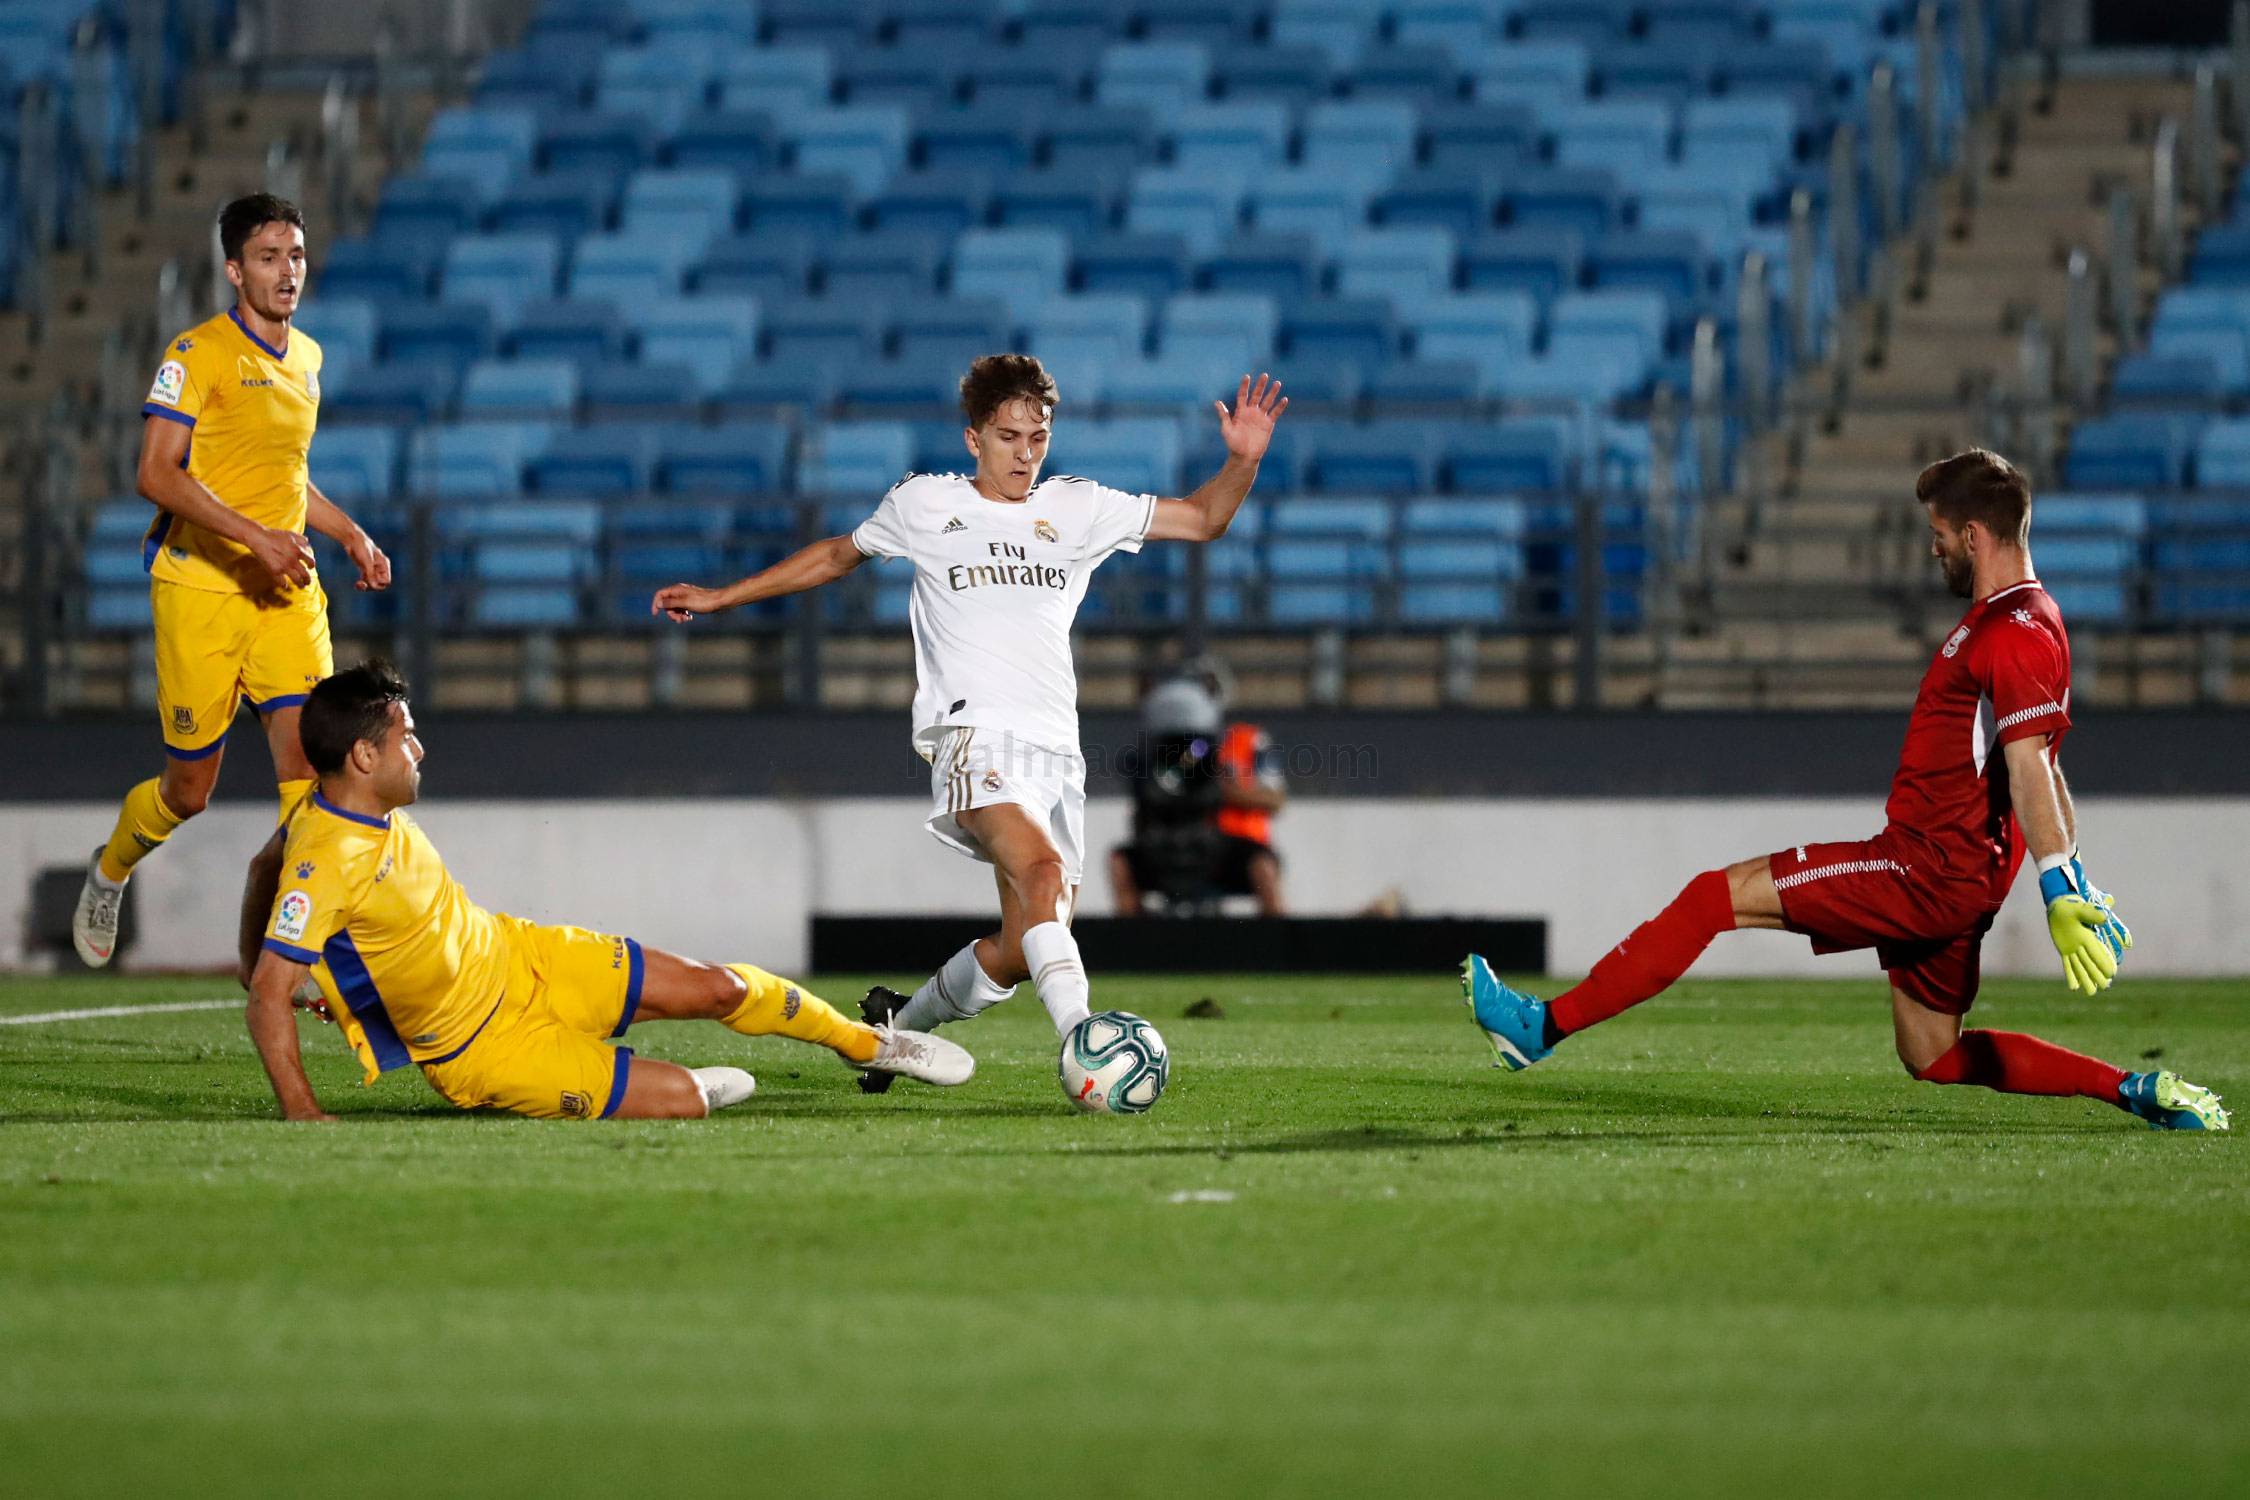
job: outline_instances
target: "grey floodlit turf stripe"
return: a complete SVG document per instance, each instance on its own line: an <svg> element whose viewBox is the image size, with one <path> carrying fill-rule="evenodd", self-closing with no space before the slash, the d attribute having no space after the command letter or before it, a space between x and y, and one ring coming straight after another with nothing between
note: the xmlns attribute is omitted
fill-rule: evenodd
<svg viewBox="0 0 2250 1500"><path fill-rule="evenodd" d="M243 1002L235 1000L210 1000L162 1003L158 1004L83 1008L10 1016L0 1016L0 1025L28 1025L71 1020L111 1018L238 1008Z"/></svg>

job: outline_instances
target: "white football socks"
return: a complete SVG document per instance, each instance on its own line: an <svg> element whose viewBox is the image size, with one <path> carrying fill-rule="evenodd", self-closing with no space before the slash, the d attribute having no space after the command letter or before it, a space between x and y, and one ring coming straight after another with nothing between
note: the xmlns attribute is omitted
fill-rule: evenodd
<svg viewBox="0 0 2250 1500"><path fill-rule="evenodd" d="M1076 940L1067 926L1057 920L1032 927L1024 933L1021 947L1035 987L1059 1034L1066 1035L1090 1014L1090 985Z"/></svg>
<svg viewBox="0 0 2250 1500"><path fill-rule="evenodd" d="M899 1029L926 1032L944 1023L967 1019L1013 995L1015 986L1001 986L984 972L975 955L974 941L954 955L914 992L908 1003L895 1014L891 1023Z"/></svg>
<svg viewBox="0 0 2250 1500"><path fill-rule="evenodd" d="M755 1091L755 1078L744 1069L722 1066L711 1066L689 1070L704 1101L707 1114L741 1103L749 1099Z"/></svg>

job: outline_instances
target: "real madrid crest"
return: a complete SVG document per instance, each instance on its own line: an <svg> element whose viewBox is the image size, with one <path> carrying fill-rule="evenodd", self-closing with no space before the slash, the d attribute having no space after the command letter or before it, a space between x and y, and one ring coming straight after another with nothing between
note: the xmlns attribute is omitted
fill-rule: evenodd
<svg viewBox="0 0 2250 1500"><path fill-rule="evenodd" d="M1049 543L1054 543L1060 540L1056 528L1048 521L1044 519L1035 519L1033 529L1036 539Z"/></svg>

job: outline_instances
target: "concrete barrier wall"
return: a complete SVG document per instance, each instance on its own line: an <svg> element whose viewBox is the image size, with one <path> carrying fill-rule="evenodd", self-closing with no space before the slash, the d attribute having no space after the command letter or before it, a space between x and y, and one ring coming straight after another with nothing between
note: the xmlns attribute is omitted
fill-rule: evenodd
<svg viewBox="0 0 2250 1500"><path fill-rule="evenodd" d="M628 933L650 944L712 959L747 959L785 970L802 967L812 911L928 913L995 909L991 872L938 845L921 827L924 804L902 799L432 801L416 813L473 897L494 909ZM1304 914L1350 914L1391 888L1419 915L1536 915L1549 919L1554 969L1576 975L1702 869L1798 842L1863 837L1881 826L1880 802L1844 799L1348 799L1300 800L1276 822L1290 900ZM2240 851L2250 847L2250 799L2102 798L2081 806L2083 842L2094 877L2116 892L2137 936L2136 973L2250 974L2250 887ZM143 970L228 968L244 863L270 830L270 812L222 803L183 830L137 877L140 936L128 963ZM115 815L112 803L0 804L0 968L23 968L31 880L46 866L81 867ZM1815 960L1800 937L1742 933L1719 941L1697 974L1877 974L1868 953ZM1986 972L2044 975L2054 968L2033 881L2021 880L1986 948ZM1088 909L1109 906L1104 851L1124 836L1129 804L1110 797L1088 805Z"/></svg>

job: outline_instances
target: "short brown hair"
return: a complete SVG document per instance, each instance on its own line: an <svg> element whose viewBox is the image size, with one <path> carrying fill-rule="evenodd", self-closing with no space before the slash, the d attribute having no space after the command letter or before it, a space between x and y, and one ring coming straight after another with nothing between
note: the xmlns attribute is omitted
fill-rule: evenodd
<svg viewBox="0 0 2250 1500"><path fill-rule="evenodd" d="M246 242L268 223L277 222L289 224L302 232L306 227L304 217L296 205L269 193L257 193L231 201L220 212L219 227L224 259L240 262Z"/></svg>
<svg viewBox="0 0 2250 1500"><path fill-rule="evenodd" d="M1059 403L1057 384L1035 356L1012 353L986 355L975 360L960 382L961 406L971 428L981 428L1004 406L1017 399L1028 400L1051 411Z"/></svg>
<svg viewBox="0 0 2250 1500"><path fill-rule="evenodd" d="M1916 498L1956 529L1974 520L1997 540L2023 545L2028 539L2032 501L2028 482L2018 469L2001 456L1982 448L1973 448L1932 464L1921 472L1916 485Z"/></svg>

